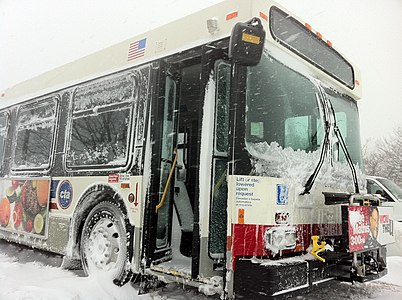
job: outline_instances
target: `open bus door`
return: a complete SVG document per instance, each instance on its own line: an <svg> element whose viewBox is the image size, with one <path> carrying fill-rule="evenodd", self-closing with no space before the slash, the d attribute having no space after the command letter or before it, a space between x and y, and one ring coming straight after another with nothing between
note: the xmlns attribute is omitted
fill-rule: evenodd
<svg viewBox="0 0 402 300"><path fill-rule="evenodd" d="M150 233L145 235L148 240L148 256L151 261L153 270L169 274L176 274L179 266L183 277L191 278L194 248L193 237L195 204L198 200L198 173L200 145L199 141L200 121L200 116L203 99L200 92L201 62L201 56L194 55L183 59L177 56L162 62L158 81L159 87L159 96L154 104L151 129L152 148L151 177L150 194L151 204L148 211Z"/></svg>
<svg viewBox="0 0 402 300"><path fill-rule="evenodd" d="M216 135L214 123L216 118L212 113L205 116L205 106L210 106L211 111L215 111L215 95L206 95L211 83L211 74L216 79L218 69L230 77L230 66L222 60L225 51L206 46L182 55L176 55L164 61L159 69L158 90L159 96L155 98L151 123L151 141L152 147L151 174L149 193L150 205L147 212L145 227L150 232L145 234L144 245L147 249L145 253L151 270L195 280L200 274L204 276L223 275L223 262L226 239L226 199L227 131L228 125L227 108L223 108L226 112L225 124L219 124L224 128L219 139ZM218 151L214 151L213 146L205 139L205 135L219 143ZM227 80L224 89L230 88ZM218 222L220 229L215 231ZM208 161L208 166L204 165Z"/></svg>

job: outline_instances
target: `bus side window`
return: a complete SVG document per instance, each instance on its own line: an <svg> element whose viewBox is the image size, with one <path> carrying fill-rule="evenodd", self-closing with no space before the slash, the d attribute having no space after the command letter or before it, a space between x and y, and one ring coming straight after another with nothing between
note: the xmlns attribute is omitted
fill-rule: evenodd
<svg viewBox="0 0 402 300"><path fill-rule="evenodd" d="M136 78L137 84L136 82L136 87L135 96L137 104L137 109L136 132L136 146L141 146L143 145L145 130L145 125L146 127L145 121L148 97L149 85L150 67L146 67L138 71Z"/></svg>
<svg viewBox="0 0 402 300"><path fill-rule="evenodd" d="M139 92L139 73L131 71L93 81L86 85L79 86L73 98L73 108L69 142L67 149L67 166L71 168L110 167L126 166L129 160L129 148L131 136L136 134L133 129L133 111L135 106L138 102Z"/></svg>
<svg viewBox="0 0 402 300"><path fill-rule="evenodd" d="M136 76L136 88L135 95L136 109L136 113L134 112L136 116L135 125L135 142L134 165L132 171L136 174L141 174L143 166L142 161L143 149L145 137L146 119L147 113L146 113L148 106L147 106L149 94L149 88L150 68L151 67L147 66L137 71Z"/></svg>
<svg viewBox="0 0 402 300"><path fill-rule="evenodd" d="M51 97L44 100L37 101L21 106L18 112L17 120L16 139L16 145L13 158L13 169L21 170L34 169L45 169L50 167L56 120L56 115L57 103L55 97Z"/></svg>
<svg viewBox="0 0 402 300"><path fill-rule="evenodd" d="M3 113L0 114L0 162L1 168L4 168L3 167L4 163L3 163L5 147L5 143L7 139L8 115L8 114L3 112ZM1 170L0 171L4 171L1 169Z"/></svg>

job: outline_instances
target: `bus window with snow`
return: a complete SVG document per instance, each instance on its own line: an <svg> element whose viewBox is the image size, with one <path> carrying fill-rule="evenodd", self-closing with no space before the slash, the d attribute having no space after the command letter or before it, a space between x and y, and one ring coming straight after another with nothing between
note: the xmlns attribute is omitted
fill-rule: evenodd
<svg viewBox="0 0 402 300"><path fill-rule="evenodd" d="M36 101L25 105L22 105L19 110L17 120L16 145L13 160L13 167L15 170L34 169L42 169L50 167L52 149L56 122L56 117L57 103L55 98L48 98L48 99Z"/></svg>
<svg viewBox="0 0 402 300"><path fill-rule="evenodd" d="M3 165L4 151L6 139L7 139L7 128L8 118L8 114L3 112L3 113L0 114L0 160L2 167Z"/></svg>
<svg viewBox="0 0 402 300"><path fill-rule="evenodd" d="M87 167L100 166L124 166L128 160L127 151L130 138L133 103L133 98L135 79L134 75L130 73L126 73L115 77L99 80L78 88L73 100L73 112L71 128L71 139L67 153L67 163L68 167L76 167L83 166Z"/></svg>

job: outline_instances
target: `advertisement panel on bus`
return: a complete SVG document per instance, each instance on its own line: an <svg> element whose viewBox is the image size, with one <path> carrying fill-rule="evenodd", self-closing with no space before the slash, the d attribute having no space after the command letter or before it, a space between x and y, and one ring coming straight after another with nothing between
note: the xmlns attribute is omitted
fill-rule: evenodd
<svg viewBox="0 0 402 300"><path fill-rule="evenodd" d="M347 206L348 214L348 231L347 229L349 251L351 252L380 247L382 245L393 243L395 239L393 232L392 208L388 207L366 206Z"/></svg>
<svg viewBox="0 0 402 300"><path fill-rule="evenodd" d="M23 179L5 179L0 181L0 229L9 231L15 233L19 233L31 235L40 238L47 238L48 226L50 183L50 179L37 179L33 180Z"/></svg>

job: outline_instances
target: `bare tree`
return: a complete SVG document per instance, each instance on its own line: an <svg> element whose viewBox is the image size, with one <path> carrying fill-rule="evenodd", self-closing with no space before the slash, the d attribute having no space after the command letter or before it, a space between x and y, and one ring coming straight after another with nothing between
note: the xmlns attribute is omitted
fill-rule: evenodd
<svg viewBox="0 0 402 300"><path fill-rule="evenodd" d="M370 175L386 177L392 180L399 185L402 186L402 126L399 126L394 130L390 136L377 140L372 145L373 142L368 142L363 148L363 154L366 174Z"/></svg>

